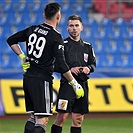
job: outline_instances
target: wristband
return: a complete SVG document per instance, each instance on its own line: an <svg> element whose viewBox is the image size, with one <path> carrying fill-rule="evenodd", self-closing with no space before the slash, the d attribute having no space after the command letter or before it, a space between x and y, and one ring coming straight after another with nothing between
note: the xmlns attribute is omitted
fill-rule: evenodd
<svg viewBox="0 0 133 133"><path fill-rule="evenodd" d="M24 53L23 53L18 56L22 59L26 57Z"/></svg>

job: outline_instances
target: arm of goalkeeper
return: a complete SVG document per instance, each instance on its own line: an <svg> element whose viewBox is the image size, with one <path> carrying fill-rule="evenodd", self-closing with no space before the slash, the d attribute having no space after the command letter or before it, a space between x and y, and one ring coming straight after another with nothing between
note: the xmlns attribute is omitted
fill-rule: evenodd
<svg viewBox="0 0 133 133"><path fill-rule="evenodd" d="M81 85L74 79L68 83L73 87L73 91L74 90L78 100L79 98L84 96L84 91Z"/></svg>
<svg viewBox="0 0 133 133"><path fill-rule="evenodd" d="M30 69L30 63L31 62L27 61L27 59L24 53L23 53L19 55L19 57L21 60L21 65L23 69L24 72L26 72L29 67Z"/></svg>

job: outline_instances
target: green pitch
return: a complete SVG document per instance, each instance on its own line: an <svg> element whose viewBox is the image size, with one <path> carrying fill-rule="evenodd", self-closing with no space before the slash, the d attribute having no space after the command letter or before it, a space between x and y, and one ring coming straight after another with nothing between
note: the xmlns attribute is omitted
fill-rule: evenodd
<svg viewBox="0 0 133 133"><path fill-rule="evenodd" d="M82 129L82 133L133 133L133 118L131 117L129 118L86 118L83 123ZM15 119L0 119L0 133L23 133L23 131L24 125L26 121L26 119L17 119L13 118ZM63 132L61 133L69 133L71 123L71 119L68 119L65 123L64 127L63 128ZM55 118L50 118L47 128L47 133L50 133L50 128L52 124L53 123Z"/></svg>

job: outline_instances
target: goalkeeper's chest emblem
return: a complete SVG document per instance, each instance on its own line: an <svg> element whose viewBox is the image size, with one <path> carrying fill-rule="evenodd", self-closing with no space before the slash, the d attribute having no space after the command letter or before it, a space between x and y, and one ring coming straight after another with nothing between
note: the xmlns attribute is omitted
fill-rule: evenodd
<svg viewBox="0 0 133 133"><path fill-rule="evenodd" d="M87 62L88 62L88 54L84 53L84 61Z"/></svg>

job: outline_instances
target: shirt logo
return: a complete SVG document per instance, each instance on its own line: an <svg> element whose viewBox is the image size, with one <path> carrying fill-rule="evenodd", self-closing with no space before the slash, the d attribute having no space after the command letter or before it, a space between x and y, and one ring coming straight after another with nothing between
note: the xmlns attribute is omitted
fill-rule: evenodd
<svg viewBox="0 0 133 133"><path fill-rule="evenodd" d="M68 101L68 100L59 99L58 105L58 109L65 110L67 109Z"/></svg>
<svg viewBox="0 0 133 133"><path fill-rule="evenodd" d="M68 43L67 39L65 42L64 40L64 43Z"/></svg>
<svg viewBox="0 0 133 133"><path fill-rule="evenodd" d="M63 45L59 45L58 48L58 49L62 49L64 52L64 46Z"/></svg>
<svg viewBox="0 0 133 133"><path fill-rule="evenodd" d="M39 28L38 26L37 28L35 28L34 32L37 32Z"/></svg>
<svg viewBox="0 0 133 133"><path fill-rule="evenodd" d="M87 62L88 62L88 54L84 53L84 61Z"/></svg>

